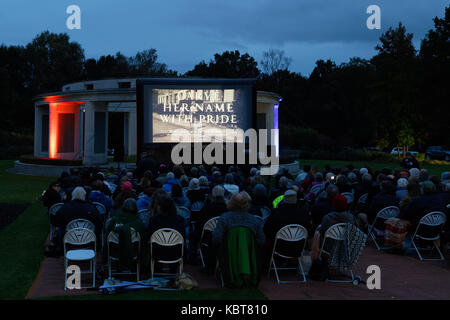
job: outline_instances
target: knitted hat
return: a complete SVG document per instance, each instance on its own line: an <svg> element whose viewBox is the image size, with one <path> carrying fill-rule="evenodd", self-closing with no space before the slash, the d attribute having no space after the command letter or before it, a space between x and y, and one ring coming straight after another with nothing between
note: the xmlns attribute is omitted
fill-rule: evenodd
<svg viewBox="0 0 450 320"><path fill-rule="evenodd" d="M121 187L121 191L124 192L132 192L133 188L131 183L128 181L124 182L123 182Z"/></svg>
<svg viewBox="0 0 450 320"><path fill-rule="evenodd" d="M192 178L189 184L189 190L196 190L200 189L199 184L199 180L197 178L193 178L193 180Z"/></svg>
<svg viewBox="0 0 450 320"><path fill-rule="evenodd" d="M334 196L332 200L332 205L335 210L339 212L347 210L348 208L347 198L343 195L341 194L337 194L339 195Z"/></svg>

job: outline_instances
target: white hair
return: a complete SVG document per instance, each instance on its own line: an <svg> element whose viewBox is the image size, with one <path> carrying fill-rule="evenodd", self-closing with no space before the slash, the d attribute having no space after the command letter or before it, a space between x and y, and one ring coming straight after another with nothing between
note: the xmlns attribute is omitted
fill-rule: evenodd
<svg viewBox="0 0 450 320"><path fill-rule="evenodd" d="M174 173L173 172L168 172L170 173L167 173L166 177L169 181L169 179L174 179Z"/></svg>
<svg viewBox="0 0 450 320"><path fill-rule="evenodd" d="M84 201L86 198L86 192L83 187L76 187L72 192L72 200L80 200Z"/></svg>
<svg viewBox="0 0 450 320"><path fill-rule="evenodd" d="M420 175L420 170L417 168L412 168L409 170L410 176L410 177L414 178L419 179Z"/></svg>
<svg viewBox="0 0 450 320"><path fill-rule="evenodd" d="M407 187L408 183L408 180L404 178L399 178L401 179L398 179L397 183L397 187L403 188Z"/></svg>
<svg viewBox="0 0 450 320"><path fill-rule="evenodd" d="M360 171L359 170L361 176L362 176L367 173L368 173L368 169L366 168L361 168Z"/></svg>

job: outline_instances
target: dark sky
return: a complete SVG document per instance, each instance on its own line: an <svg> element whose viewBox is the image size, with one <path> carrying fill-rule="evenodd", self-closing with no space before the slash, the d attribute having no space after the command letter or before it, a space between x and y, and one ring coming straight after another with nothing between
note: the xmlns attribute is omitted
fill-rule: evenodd
<svg viewBox="0 0 450 320"><path fill-rule="evenodd" d="M391 26L396 26L400 20L413 35L416 48L429 29L433 27L432 19L436 16L443 17L445 6L450 6L450 0L164 0L130 0L126 1L112 0L2 0L0 4L0 41L7 45L24 45L40 32L47 30L54 32L67 32L73 40L81 43L87 58L120 52L128 56L133 55L139 50L157 48L160 60L171 68L183 73L202 60L210 61L214 53L237 49L250 54L259 62L263 52L271 48L282 49L292 59L291 70L307 75L312 71L316 60L329 58L339 64L355 56L369 58L374 55L379 36ZM68 30L66 26L66 7L76 3L81 9L81 30ZM370 30L366 28L367 7L374 4L381 8L381 30Z"/></svg>

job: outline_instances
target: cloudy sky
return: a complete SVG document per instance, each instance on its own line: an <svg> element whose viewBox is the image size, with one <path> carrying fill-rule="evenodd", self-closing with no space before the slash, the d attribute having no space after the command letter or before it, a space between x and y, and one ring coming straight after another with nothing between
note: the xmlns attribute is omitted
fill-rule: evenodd
<svg viewBox="0 0 450 320"><path fill-rule="evenodd" d="M312 70L317 59L332 59L338 64L356 56L367 58L373 56L379 36L391 26L396 26L400 20L413 35L417 47L428 30L433 27L432 19L436 16L443 17L445 6L450 6L450 0L129 0L125 1L113 0L2 0L0 6L0 42L7 45L24 45L40 32L47 30L54 32L67 32L73 40L81 43L87 58L120 52L128 56L133 55L139 50L156 48L160 59L171 68L183 73L202 60L209 61L215 53L235 49L251 54L259 63L263 52L271 48L282 49L292 59L291 70L308 75ZM367 15L366 10L369 5L378 5L381 9L381 30L369 30L366 26ZM74 4L81 8L81 30L67 30L66 21L69 16L66 12L67 7Z"/></svg>

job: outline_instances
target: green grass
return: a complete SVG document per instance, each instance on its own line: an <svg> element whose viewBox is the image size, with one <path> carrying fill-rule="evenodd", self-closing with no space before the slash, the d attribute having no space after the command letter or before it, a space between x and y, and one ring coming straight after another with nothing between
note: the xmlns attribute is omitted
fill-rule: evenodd
<svg viewBox="0 0 450 320"><path fill-rule="evenodd" d="M10 174L4 170L13 166L13 161L0 160L0 201L6 203L21 203L29 205L25 211L12 223L0 232L0 255L1 259L0 266L0 299L20 299L24 298L39 270L41 260L42 260L45 242L48 232L48 220L45 214L45 210L38 198L51 180L51 178L34 177Z"/></svg>
<svg viewBox="0 0 450 320"><path fill-rule="evenodd" d="M367 161L358 161L336 160L322 160L306 159L304 160L299 160L301 169L305 164L313 165L316 166L318 170L322 170L326 165L330 165L332 167L339 167L344 168L346 165L351 164L357 168L370 167L374 171L383 169L385 167L389 167L395 170L395 169L400 168L400 161L396 162L389 162ZM450 171L450 165L438 165L422 164L420 168L424 168L428 170L429 175L436 175L440 177L441 173L446 171Z"/></svg>
<svg viewBox="0 0 450 320"><path fill-rule="evenodd" d="M186 291L159 291L143 290L111 295L95 294L62 296L46 298L40 298L36 300L49 300L47 299L56 300L263 300L268 299L257 289L241 289L237 290L227 289L220 290L212 289L207 289L203 290L197 289Z"/></svg>

